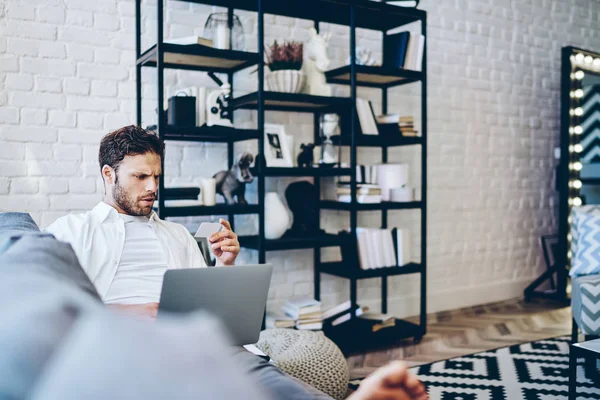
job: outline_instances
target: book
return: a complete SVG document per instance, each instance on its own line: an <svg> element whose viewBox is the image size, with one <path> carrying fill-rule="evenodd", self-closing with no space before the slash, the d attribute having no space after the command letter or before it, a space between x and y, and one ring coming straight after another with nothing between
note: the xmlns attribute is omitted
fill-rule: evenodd
<svg viewBox="0 0 600 400"><path fill-rule="evenodd" d="M407 52L404 64L404 69L419 71L423 70L422 69L422 61L424 49L424 43L425 39L423 35L415 33L410 33Z"/></svg>
<svg viewBox="0 0 600 400"><path fill-rule="evenodd" d="M300 297L287 300L282 309L283 312L295 319L304 318L313 318L321 315L321 306L320 302L314 299L306 297Z"/></svg>
<svg viewBox="0 0 600 400"><path fill-rule="evenodd" d="M383 67L404 68L405 61L410 33L407 31L397 33L384 36L384 42Z"/></svg>
<svg viewBox="0 0 600 400"><path fill-rule="evenodd" d="M266 327L270 329L277 328L293 328L295 325L295 320L291 317L285 314L280 312L281 313L267 313L265 323Z"/></svg>
<svg viewBox="0 0 600 400"><path fill-rule="evenodd" d="M171 39L164 40L165 43L181 45L201 45L209 47L213 47L213 41L209 39L204 38L200 36L189 36L185 37Z"/></svg>
<svg viewBox="0 0 600 400"><path fill-rule="evenodd" d="M366 204L374 204L381 203L382 201L382 196L380 195L364 195L360 194L356 197L357 199L357 203ZM351 203L351 195L339 195L338 198L338 202L347 203Z"/></svg>
<svg viewBox="0 0 600 400"><path fill-rule="evenodd" d="M332 326L336 326L341 324L350 320L351 316L351 312L348 312L332 320L331 324ZM359 307L355 310L355 314L358 318L359 317L368 311L370 309L366 306L361 306L363 307Z"/></svg>
<svg viewBox="0 0 600 400"><path fill-rule="evenodd" d="M299 330L322 330L323 325L322 322L315 322L317 323L305 324L296 323L296 328Z"/></svg>
<svg viewBox="0 0 600 400"><path fill-rule="evenodd" d="M322 315L324 321L346 310L349 310L351 306L351 302L349 300L345 302L332 307L324 311Z"/></svg>
<svg viewBox="0 0 600 400"><path fill-rule="evenodd" d="M396 0L392 1L388 1L387 4L402 7L412 8L416 8L418 4L418 0Z"/></svg>
<svg viewBox="0 0 600 400"><path fill-rule="evenodd" d="M408 264L410 259L410 238L409 233L406 229L402 229L398 228L396 231L397 238L396 236L397 260L397 265L402 266Z"/></svg>
<svg viewBox="0 0 600 400"><path fill-rule="evenodd" d="M395 316L388 314L379 313L373 312L367 312L360 316L361 319L369 320L378 322L379 323L389 323L390 321L395 320Z"/></svg>
<svg viewBox="0 0 600 400"><path fill-rule="evenodd" d="M359 123L361 129L361 133L365 135L378 135L377 125L375 119L373 111L369 101L361 98L356 98L356 110L358 115Z"/></svg>

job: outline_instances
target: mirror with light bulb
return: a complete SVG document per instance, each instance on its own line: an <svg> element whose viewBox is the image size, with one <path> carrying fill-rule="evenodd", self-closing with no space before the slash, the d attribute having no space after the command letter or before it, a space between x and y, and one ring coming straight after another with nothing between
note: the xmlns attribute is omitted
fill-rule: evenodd
<svg viewBox="0 0 600 400"><path fill-rule="evenodd" d="M598 205L598 212L600 216L600 53L569 46L562 49L561 106L561 133L560 162L558 169L557 187L559 194L559 242L557 259L558 263L557 268L558 276L556 296L560 298L566 298L568 290L568 276L574 254L573 231L571 226L574 222L572 216L573 208L585 205Z"/></svg>

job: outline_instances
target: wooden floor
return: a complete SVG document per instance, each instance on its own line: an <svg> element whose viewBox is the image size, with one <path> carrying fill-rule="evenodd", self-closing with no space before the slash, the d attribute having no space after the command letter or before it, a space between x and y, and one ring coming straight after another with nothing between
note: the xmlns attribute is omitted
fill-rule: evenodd
<svg viewBox="0 0 600 400"><path fill-rule="evenodd" d="M409 339L399 347L349 357L350 378L355 379L364 377L380 366L391 360L404 360L412 366L530 341L571 334L571 319L570 308L551 301L538 299L526 304L521 299L479 306L453 311L436 313L428 316L428 331L420 344L416 345ZM415 323L419 321L410 319Z"/></svg>

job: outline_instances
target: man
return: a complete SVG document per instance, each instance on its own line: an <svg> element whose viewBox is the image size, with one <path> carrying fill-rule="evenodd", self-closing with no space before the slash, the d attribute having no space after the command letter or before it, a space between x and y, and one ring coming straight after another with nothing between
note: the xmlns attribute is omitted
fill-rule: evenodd
<svg viewBox="0 0 600 400"><path fill-rule="evenodd" d="M183 226L159 219L152 210L161 174L161 160L164 155L164 144L153 134L135 126L128 126L110 133L102 139L99 152L99 162L105 190L104 199L90 212L62 217L46 229L57 238L71 244L81 265L96 288L101 298L108 306L145 316L156 317L164 272L170 268L206 267L196 242ZM257 381L276 399L330 399L323 393L312 391L281 372L271 363L244 351L238 351L233 355L236 364ZM427 398L422 385L407 370L404 364L393 364L368 378L352 398L356 400L396 399L405 400ZM219 265L233 265L240 249L239 243L228 222L221 220L224 229L208 238Z"/></svg>
<svg viewBox="0 0 600 400"><path fill-rule="evenodd" d="M127 126L105 136L101 142L99 152L99 165L104 184L104 199L90 212L62 217L46 229L57 238L71 244L82 266L96 287L104 302L110 306L150 317L156 317L164 273L168 269L206 267L203 257L195 241L186 228L181 225L159 219L152 208L157 195L158 183L161 173L161 160L164 155L164 145L157 136L135 126ZM221 219L223 230L209 238L211 249L217 259L217 265L233 265L240 249L237 237L231 230L229 222Z"/></svg>

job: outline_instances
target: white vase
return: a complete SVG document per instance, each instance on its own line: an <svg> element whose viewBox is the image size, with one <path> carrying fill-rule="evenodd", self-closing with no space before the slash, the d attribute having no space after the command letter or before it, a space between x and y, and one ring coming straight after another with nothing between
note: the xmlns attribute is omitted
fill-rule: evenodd
<svg viewBox="0 0 600 400"><path fill-rule="evenodd" d="M269 91L292 93L297 93L301 92L304 86L305 76L301 70L278 70L269 73L266 77L267 87Z"/></svg>
<svg viewBox="0 0 600 400"><path fill-rule="evenodd" d="M270 192L265 194L265 239L279 239L287 230L290 224L290 218L287 209L276 192Z"/></svg>

